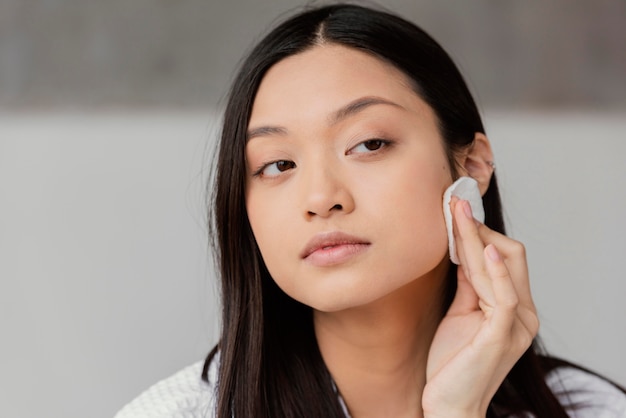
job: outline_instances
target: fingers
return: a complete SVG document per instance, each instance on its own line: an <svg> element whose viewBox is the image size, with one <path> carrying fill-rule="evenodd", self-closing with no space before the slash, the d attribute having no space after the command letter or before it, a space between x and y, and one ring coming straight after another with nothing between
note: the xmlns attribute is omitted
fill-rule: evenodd
<svg viewBox="0 0 626 418"><path fill-rule="evenodd" d="M495 246L508 270L518 296L520 304L534 310L535 308L531 294L525 248L523 244L489 228L485 225L476 221L472 217L472 222L468 222L467 211L471 212L471 208L468 203L457 199L452 199L453 211L455 218L455 238L457 242L457 250L462 267L473 284L475 278L480 281L481 273L486 269L478 266L483 260L482 253L486 246L491 244Z"/></svg>
<svg viewBox="0 0 626 418"><path fill-rule="evenodd" d="M510 277L509 271L506 266L496 247L492 244L485 246L485 264L490 277L496 302L498 309L494 310L493 317L493 326L502 331L510 329L517 313L517 308L519 301L517 293Z"/></svg>
<svg viewBox="0 0 626 418"><path fill-rule="evenodd" d="M493 244L488 244L485 250L487 268L491 277L498 309L494 309L491 321L496 337L495 341L501 341L509 348L516 358L530 346L539 328L538 318L533 304L530 309L522 304L510 273L501 255Z"/></svg>
<svg viewBox="0 0 626 418"><path fill-rule="evenodd" d="M526 331L521 334L526 337L530 336L530 341L536 335L538 328L538 320L530 289L525 249L523 244L493 230L473 219L469 202L457 200L452 202L456 229L457 251L461 264L463 274L472 286L479 299L479 308L487 314L493 314L492 318L494 327L502 331L511 328L514 321L521 324ZM466 295L463 300L467 303L472 299Z"/></svg>
<svg viewBox="0 0 626 418"><path fill-rule="evenodd" d="M454 224L456 232L455 236L457 253L460 261L460 266L479 297L481 301L492 307L495 305L495 301L491 281L487 272L483 254L485 246L479 235L478 230L471 212L470 204L466 201L460 200L453 201Z"/></svg>
<svg viewBox="0 0 626 418"><path fill-rule="evenodd" d="M532 300L526 254L526 250L523 244L491 229L479 222L477 225L478 234L485 245L491 244L495 246L502 257L509 271L519 298L521 305L534 308L534 304Z"/></svg>

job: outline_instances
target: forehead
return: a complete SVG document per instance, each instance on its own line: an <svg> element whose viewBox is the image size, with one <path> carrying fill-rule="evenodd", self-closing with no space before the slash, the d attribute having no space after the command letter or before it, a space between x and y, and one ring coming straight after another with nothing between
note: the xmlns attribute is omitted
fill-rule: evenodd
<svg viewBox="0 0 626 418"><path fill-rule="evenodd" d="M352 48L331 44L314 47L296 55L291 56L277 63L268 71L262 81L254 101L250 124L257 122L270 122L278 116L283 120L292 114L307 115L319 115L326 114L358 97L373 96L385 98L407 108L415 107L417 101L422 102L412 89L406 76L392 65L370 54Z"/></svg>

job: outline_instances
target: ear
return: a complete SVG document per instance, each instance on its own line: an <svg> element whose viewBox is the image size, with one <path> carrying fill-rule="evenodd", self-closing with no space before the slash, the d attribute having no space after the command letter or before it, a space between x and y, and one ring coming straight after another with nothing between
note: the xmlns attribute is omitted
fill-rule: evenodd
<svg viewBox="0 0 626 418"><path fill-rule="evenodd" d="M481 133L476 133L472 144L466 152L461 156L460 164L463 168L466 174L477 181L480 190L481 196L485 194L489 185L494 170L493 155L490 143L487 137Z"/></svg>

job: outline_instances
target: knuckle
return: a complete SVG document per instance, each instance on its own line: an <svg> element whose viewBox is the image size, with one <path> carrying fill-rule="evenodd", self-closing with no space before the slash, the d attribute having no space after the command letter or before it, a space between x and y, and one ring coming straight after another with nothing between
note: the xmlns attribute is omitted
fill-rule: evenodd
<svg viewBox="0 0 626 418"><path fill-rule="evenodd" d="M522 351L524 351L529 347L530 347L533 341L534 337L534 336L530 334L525 332L520 335L519 340L519 345L522 349Z"/></svg>
<svg viewBox="0 0 626 418"><path fill-rule="evenodd" d="M513 345L521 352L525 351L527 348L531 346L534 340L535 334L530 333L525 326L522 325L516 334L513 339Z"/></svg>
<svg viewBox="0 0 626 418"><path fill-rule="evenodd" d="M517 255L525 258L526 256L526 249L525 245L521 242L519 241L513 240L512 245L512 252L513 252Z"/></svg>
<svg viewBox="0 0 626 418"><path fill-rule="evenodd" d="M533 337L534 338L538 333L540 326L540 322L537 316L538 315L534 315L529 322L530 322L528 327Z"/></svg>
<svg viewBox="0 0 626 418"><path fill-rule="evenodd" d="M538 316L535 314L531 314L524 317L519 316L519 320L523 330L522 334L526 337L529 346L537 335L539 330L539 325L540 327Z"/></svg>

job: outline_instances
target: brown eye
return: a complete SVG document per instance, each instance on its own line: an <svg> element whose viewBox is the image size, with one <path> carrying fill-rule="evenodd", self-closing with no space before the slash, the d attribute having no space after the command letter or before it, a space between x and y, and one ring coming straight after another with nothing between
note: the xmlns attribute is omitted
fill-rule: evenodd
<svg viewBox="0 0 626 418"><path fill-rule="evenodd" d="M369 153L377 151L389 145L390 145L390 141L385 140L381 139L371 139L360 143L350 150L350 153Z"/></svg>
<svg viewBox="0 0 626 418"><path fill-rule="evenodd" d="M363 143L364 147L370 151L374 151L380 149L383 145L383 141L381 140L368 140Z"/></svg>
<svg viewBox="0 0 626 418"><path fill-rule="evenodd" d="M295 163L291 162L293 161L289 161L281 160L283 161L278 161L275 163L278 171L283 172L295 167Z"/></svg>
<svg viewBox="0 0 626 418"><path fill-rule="evenodd" d="M279 175L283 172L287 171L296 167L295 163L293 161L285 160L278 160L265 165L259 170L254 175L268 178L275 177Z"/></svg>

